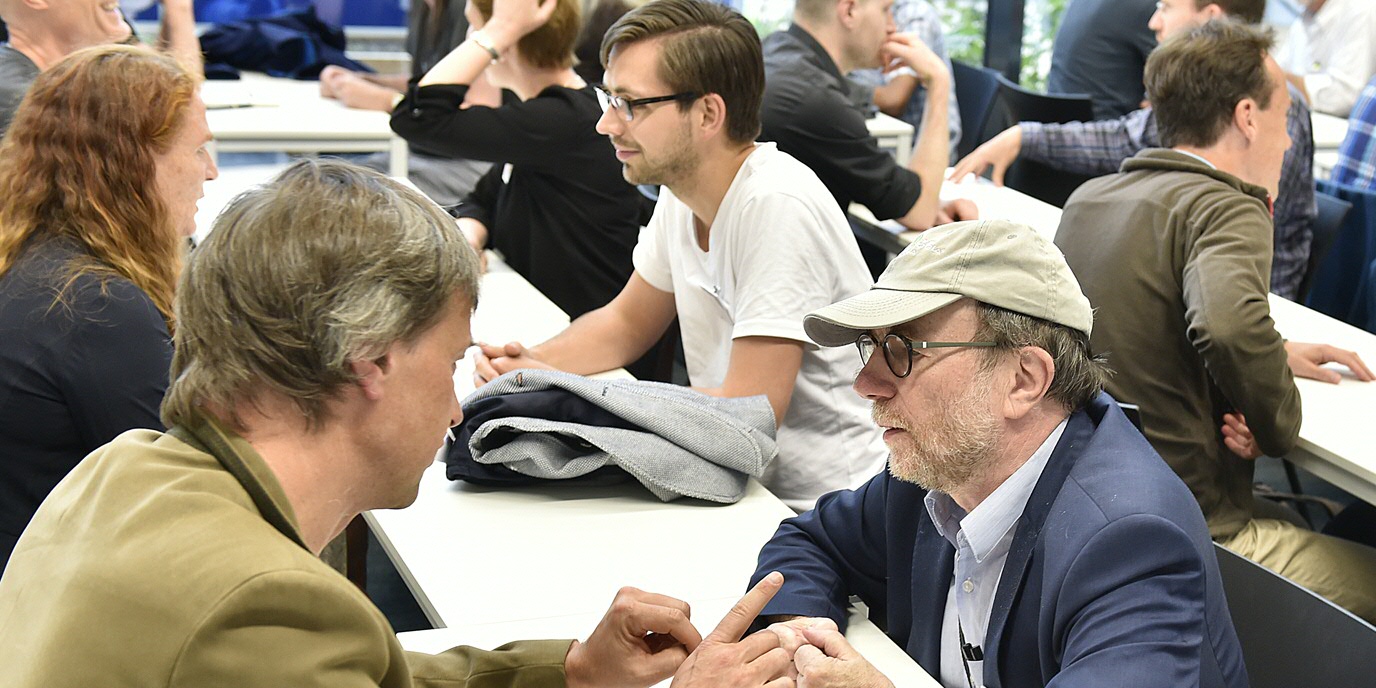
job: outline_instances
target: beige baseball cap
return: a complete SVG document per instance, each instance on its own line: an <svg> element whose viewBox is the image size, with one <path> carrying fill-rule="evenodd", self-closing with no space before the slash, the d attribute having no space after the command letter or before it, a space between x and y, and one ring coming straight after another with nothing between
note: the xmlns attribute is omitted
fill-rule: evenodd
<svg viewBox="0 0 1376 688"><path fill-rule="evenodd" d="M1058 247L1028 226L1003 220L983 220L952 223L927 230L895 257L870 290L810 313L804 318L804 328L809 337L822 346L850 345L865 331L892 327L921 317L966 297L994 306L1057 323L1090 335L1093 317L1091 307Z"/></svg>

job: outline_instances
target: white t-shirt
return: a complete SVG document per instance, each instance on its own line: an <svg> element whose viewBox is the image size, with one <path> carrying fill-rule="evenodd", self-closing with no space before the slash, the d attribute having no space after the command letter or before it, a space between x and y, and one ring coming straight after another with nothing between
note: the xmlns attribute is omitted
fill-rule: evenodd
<svg viewBox="0 0 1376 688"><path fill-rule="evenodd" d="M709 250L703 253L696 241L692 211L666 188L662 191L652 219L642 232L632 260L636 271L653 287L674 294L690 381L697 387L721 386L728 370L733 339L760 335L804 342L803 359L788 410L778 432L779 456L762 477L763 484L793 509L806 510L825 492L858 486L883 468L888 453L879 430L869 418L869 404L850 388L861 363L853 347L819 348L807 338L801 322L807 313L868 289L872 283L847 221L829 192L810 169L771 143L760 143L744 162L723 199L709 234Z"/></svg>
<svg viewBox="0 0 1376 688"><path fill-rule="evenodd" d="M1277 62L1286 72L1303 76L1312 110L1347 118L1365 84L1376 74L1376 4L1371 0L1328 0L1316 14L1304 13L1291 26L1286 37L1274 55Z"/></svg>

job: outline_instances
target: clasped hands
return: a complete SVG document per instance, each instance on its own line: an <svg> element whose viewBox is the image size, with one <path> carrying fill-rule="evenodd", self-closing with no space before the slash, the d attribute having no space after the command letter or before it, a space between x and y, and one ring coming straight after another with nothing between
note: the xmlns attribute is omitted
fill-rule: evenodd
<svg viewBox="0 0 1376 688"><path fill-rule="evenodd" d="M765 686L769 688L822 688L833 685L860 688L892 688L892 684L857 654L829 619L799 618L771 625L767 630L741 637L783 584L783 576L775 571L758 582L725 616L713 631L702 638L690 621L690 607L678 599L624 587L587 641L573 643L564 662L569 687L597 686L603 688L650 686L672 675L674 688L731 688Z"/></svg>

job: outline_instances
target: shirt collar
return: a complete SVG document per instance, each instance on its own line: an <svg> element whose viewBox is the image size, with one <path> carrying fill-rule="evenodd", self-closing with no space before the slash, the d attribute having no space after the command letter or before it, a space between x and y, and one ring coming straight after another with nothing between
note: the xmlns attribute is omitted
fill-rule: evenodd
<svg viewBox="0 0 1376 688"><path fill-rule="evenodd" d="M929 490L924 500L928 513L939 533L958 548L958 540L963 537L979 563L1001 550L1006 550L1011 544L1010 532L1018 521L1049 459L1067 424L1064 418L1052 431L1030 458L973 510L967 514L948 494Z"/></svg>
<svg viewBox="0 0 1376 688"><path fill-rule="evenodd" d="M1211 169L1218 170L1217 166L1205 158L1197 154L1177 148L1172 148L1171 150L1177 153L1188 156L1206 165Z"/></svg>
<svg viewBox="0 0 1376 688"><path fill-rule="evenodd" d="M809 32L795 24L791 24L787 30L788 34L793 37L815 54L821 66L839 81L843 79L838 67L823 47Z"/></svg>

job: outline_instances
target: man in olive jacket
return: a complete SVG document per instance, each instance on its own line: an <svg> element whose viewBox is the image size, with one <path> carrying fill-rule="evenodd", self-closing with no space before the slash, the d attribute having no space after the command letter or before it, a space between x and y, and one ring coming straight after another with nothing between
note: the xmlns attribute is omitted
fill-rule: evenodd
<svg viewBox="0 0 1376 688"><path fill-rule="evenodd" d="M1302 406L1292 375L1338 382L1338 372L1318 367L1329 360L1344 363L1362 381L1372 376L1355 354L1323 345L1285 342L1273 327L1268 302L1272 228L1270 205L1278 186L1282 158L1290 143L1285 127L1289 96L1282 71L1267 54L1271 38L1251 27L1217 20L1168 40L1147 61L1147 84L1166 149L1149 149L1124 162L1120 173L1087 182L1067 203L1056 238L1095 309L1097 324L1091 342L1095 352L1109 354L1118 373L1105 385L1118 400L1140 404L1146 437L1189 486L1202 507L1214 540L1324 595L1368 619L1376 620L1376 550L1317 534L1255 512L1252 491L1254 459L1262 453L1281 457L1296 445Z"/></svg>
<svg viewBox="0 0 1376 688"><path fill-rule="evenodd" d="M343 163L302 161L271 183L240 195L220 216L208 240L192 254L179 287L172 380L161 411L169 432L129 431L90 455L49 495L21 537L0 582L0 683L9 688L168 687L345 687L648 686L677 673L683 686L726 686L724 675L743 675L764 684L789 664L772 632L735 641L783 580L778 575L750 592L712 635L699 636L682 601L625 588L588 640L517 642L490 652L461 647L439 655L404 653L384 617L349 581L317 558L319 551L362 510L405 507L416 498L420 477L462 413L451 382L456 362L470 345L469 318L477 297L478 259L453 223L434 203L384 177Z"/></svg>

